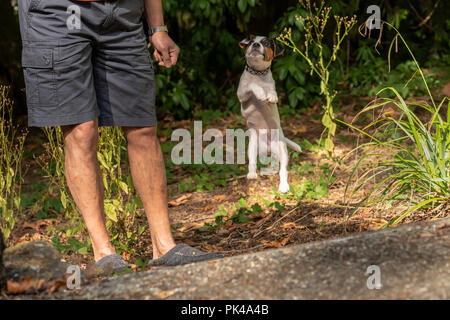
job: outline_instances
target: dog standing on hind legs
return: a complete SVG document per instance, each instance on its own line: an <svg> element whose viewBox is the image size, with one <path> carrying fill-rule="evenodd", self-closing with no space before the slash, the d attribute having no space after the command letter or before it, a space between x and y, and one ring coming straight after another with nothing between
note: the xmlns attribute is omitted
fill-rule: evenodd
<svg viewBox="0 0 450 320"><path fill-rule="evenodd" d="M300 146L294 142L284 137L283 131L280 124L280 119L277 106L278 101L278 97L270 68L272 63L273 58L282 54L284 50L275 40L260 36L251 36L240 42L240 46L245 50L246 67L241 77L237 93L238 98L241 104L241 110L242 114L245 119L250 130L250 139L248 148L249 166L248 179L257 179L257 172L256 174L258 151L260 156L270 151L277 159L279 166L280 183L278 189L280 193L287 193L289 189L287 168L289 159L287 146L298 152L302 151ZM262 170L260 174L265 174Z"/></svg>

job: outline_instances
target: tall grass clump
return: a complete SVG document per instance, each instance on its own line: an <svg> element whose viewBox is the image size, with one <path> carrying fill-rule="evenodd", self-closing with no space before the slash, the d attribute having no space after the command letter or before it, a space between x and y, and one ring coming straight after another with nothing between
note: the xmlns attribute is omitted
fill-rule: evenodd
<svg viewBox="0 0 450 320"><path fill-rule="evenodd" d="M421 78L428 94L427 101L422 102L412 101L406 101L399 93L397 88L387 87L379 91L375 100L367 105L358 115L380 109L380 116L361 130L350 124L346 124L369 138L369 142L360 145L351 152L362 151L362 155L355 167L348 181L345 194L348 194L350 183L354 184L353 193L360 191L362 187L371 185L370 190L358 207L351 214L355 213L361 205L366 205L385 202L393 204L398 201L407 201L409 205L404 209L402 213L387 223L384 227L396 224L410 214L420 209L429 208L434 212L441 212L449 209L450 199L450 108L449 97L444 97L440 103L436 103L420 66L405 40L396 28L383 21L395 31L396 35L391 43L388 54L389 58L393 47L399 40L403 43L414 61L417 71ZM363 174L357 178L357 170L363 170ZM363 164L368 166L362 168Z"/></svg>
<svg viewBox="0 0 450 320"><path fill-rule="evenodd" d="M17 128L13 123L12 113L13 107L13 101L9 97L9 87L4 86L0 86L0 228L6 238L8 238L15 225L16 220L21 212L21 186L23 181L21 167L23 155L26 132L20 133Z"/></svg>

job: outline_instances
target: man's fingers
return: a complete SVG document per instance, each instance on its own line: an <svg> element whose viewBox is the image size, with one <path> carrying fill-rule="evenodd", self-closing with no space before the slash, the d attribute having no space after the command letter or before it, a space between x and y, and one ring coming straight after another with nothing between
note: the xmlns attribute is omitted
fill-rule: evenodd
<svg viewBox="0 0 450 320"><path fill-rule="evenodd" d="M156 49L155 49L153 54L155 58L157 61L158 62L162 61L162 59L160 55Z"/></svg>
<svg viewBox="0 0 450 320"><path fill-rule="evenodd" d="M176 64L178 60L180 49L166 34L162 33L160 34L155 34L152 39L152 45L155 49L153 53L154 56L157 61L159 66L163 66L167 68L170 68Z"/></svg>
<svg viewBox="0 0 450 320"><path fill-rule="evenodd" d="M154 54L154 56L159 66L164 66L164 63L162 58L159 52L155 49Z"/></svg>
<svg viewBox="0 0 450 320"><path fill-rule="evenodd" d="M172 65L170 56L169 51L168 49L167 49L160 53L162 53L162 59L164 63L165 67L170 68Z"/></svg>
<svg viewBox="0 0 450 320"><path fill-rule="evenodd" d="M172 65L176 65L178 58L180 50L178 46L176 46L176 48L172 50L171 49L170 56Z"/></svg>
<svg viewBox="0 0 450 320"><path fill-rule="evenodd" d="M161 52L160 52L157 50L155 50L154 55L157 61L159 66L164 66L168 68L170 68L172 65L171 58L168 52L167 51Z"/></svg>

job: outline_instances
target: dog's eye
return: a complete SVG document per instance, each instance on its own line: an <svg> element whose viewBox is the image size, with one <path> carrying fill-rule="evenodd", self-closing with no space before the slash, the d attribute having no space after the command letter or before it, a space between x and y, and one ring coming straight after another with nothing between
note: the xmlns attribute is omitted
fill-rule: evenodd
<svg viewBox="0 0 450 320"><path fill-rule="evenodd" d="M261 43L265 46L271 46L271 41L268 39L264 39Z"/></svg>

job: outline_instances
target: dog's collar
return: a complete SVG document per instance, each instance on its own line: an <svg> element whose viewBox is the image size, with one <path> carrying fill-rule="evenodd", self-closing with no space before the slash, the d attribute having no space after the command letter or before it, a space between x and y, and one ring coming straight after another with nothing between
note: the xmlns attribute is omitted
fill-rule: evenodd
<svg viewBox="0 0 450 320"><path fill-rule="evenodd" d="M253 68L247 64L246 63L245 70L254 75L265 75L269 72L270 68L270 65L267 69L261 70L257 70Z"/></svg>

